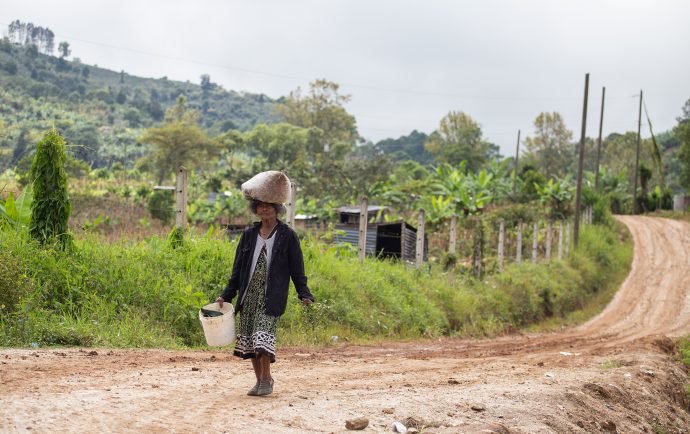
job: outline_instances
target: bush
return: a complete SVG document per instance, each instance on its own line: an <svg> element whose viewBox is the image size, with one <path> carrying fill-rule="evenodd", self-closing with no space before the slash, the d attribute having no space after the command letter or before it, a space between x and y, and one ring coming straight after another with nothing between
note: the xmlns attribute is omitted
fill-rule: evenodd
<svg viewBox="0 0 690 434"><path fill-rule="evenodd" d="M12 44L7 37L3 37L0 41L0 51L1 51L12 54Z"/></svg>
<svg viewBox="0 0 690 434"><path fill-rule="evenodd" d="M67 188L67 178L65 170L66 150L66 145L64 140L54 128L46 133L43 140L38 143L31 170L31 178L33 182L33 195L31 223L29 229L31 236L43 244L56 239L63 248L69 247L71 240L67 225L71 209Z"/></svg>
<svg viewBox="0 0 690 434"><path fill-rule="evenodd" d="M15 310L23 297L30 293L32 288L31 281L24 272L18 259L6 251L0 250L0 314L7 314Z"/></svg>
<svg viewBox="0 0 690 434"><path fill-rule="evenodd" d="M4 71L6 71L9 75L13 75L17 74L18 68L17 64L12 61L10 61L0 65Z"/></svg>
<svg viewBox="0 0 690 434"><path fill-rule="evenodd" d="M165 190L156 190L149 196L147 208L152 218L154 218L160 221L164 224L169 224L173 217L174 213L173 207L175 202L173 195L173 192Z"/></svg>

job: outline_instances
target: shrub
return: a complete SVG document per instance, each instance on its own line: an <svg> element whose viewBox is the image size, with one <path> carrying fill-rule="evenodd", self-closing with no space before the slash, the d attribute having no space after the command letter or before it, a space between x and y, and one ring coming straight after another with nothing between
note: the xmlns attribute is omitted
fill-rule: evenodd
<svg viewBox="0 0 690 434"><path fill-rule="evenodd" d="M15 310L21 299L31 291L32 285L31 281L24 272L17 258L11 255L9 252L0 250L0 314L6 314Z"/></svg>
<svg viewBox="0 0 690 434"><path fill-rule="evenodd" d="M165 190L156 190L149 196L147 208L152 218L154 218L160 221L164 224L169 224L173 217L174 213L173 206L175 202L173 196L172 192Z"/></svg>
<svg viewBox="0 0 690 434"><path fill-rule="evenodd" d="M67 225L71 209L67 188L67 178L65 169L66 151L65 141L56 130L52 129L46 133L42 141L38 143L31 170L31 178L33 182L33 200L31 208L32 214L29 230L32 237L43 244L51 240L57 240L63 249L71 245L71 238L69 234Z"/></svg>

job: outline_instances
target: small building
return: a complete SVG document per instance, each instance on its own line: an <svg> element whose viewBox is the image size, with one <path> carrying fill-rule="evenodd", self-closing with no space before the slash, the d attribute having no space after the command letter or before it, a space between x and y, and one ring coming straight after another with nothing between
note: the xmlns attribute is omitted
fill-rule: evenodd
<svg viewBox="0 0 690 434"><path fill-rule="evenodd" d="M361 208L357 206L345 206L337 208L335 211L338 215L338 223L341 224L359 225L359 221L361 210ZM373 221L382 222L385 220L385 216L388 212L389 208L384 206L368 205L368 222L370 223Z"/></svg>
<svg viewBox="0 0 690 434"><path fill-rule="evenodd" d="M321 223L316 215L296 214L295 217L295 228L308 229L315 228L320 229Z"/></svg>
<svg viewBox="0 0 690 434"><path fill-rule="evenodd" d="M416 259L416 247L417 229L403 221L386 222L383 217L389 208L378 206L368 206L369 222L367 226L366 247L366 254L387 257L400 258L405 261L414 263ZM359 223L360 207L341 207L335 210L338 214L338 222L335 226L336 232L334 243L347 243L357 246L359 241ZM424 246L424 262L428 256L428 241L425 235Z"/></svg>

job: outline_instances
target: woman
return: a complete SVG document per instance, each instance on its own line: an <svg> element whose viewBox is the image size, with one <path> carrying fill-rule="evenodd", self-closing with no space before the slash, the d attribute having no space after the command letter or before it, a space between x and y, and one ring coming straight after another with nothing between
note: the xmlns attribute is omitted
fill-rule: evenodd
<svg viewBox="0 0 690 434"><path fill-rule="evenodd" d="M262 220L242 233L237 249L230 279L221 296L216 300L221 306L239 294L235 312L240 312L240 322L234 355L246 359L251 359L257 381L254 387L247 393L252 397L272 394L274 381L270 371L270 363L275 362L276 329L279 317L284 313L287 304L289 281L291 277L303 306L313 304L314 299L307 285L302 254L298 237L292 229L276 217L285 211L282 203L287 201L290 191L290 181L283 172L271 171L260 173L242 185L242 190L246 198L251 200L250 209Z"/></svg>

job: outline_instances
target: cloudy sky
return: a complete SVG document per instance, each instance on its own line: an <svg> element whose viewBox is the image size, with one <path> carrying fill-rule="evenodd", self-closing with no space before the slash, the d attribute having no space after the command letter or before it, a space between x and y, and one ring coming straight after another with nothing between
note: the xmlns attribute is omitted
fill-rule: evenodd
<svg viewBox="0 0 690 434"><path fill-rule="evenodd" d="M478 0L474 1L410 0L196 0L192 1L158 0L64 0L58 1L0 0L0 28L18 19L53 29L57 40L71 43L73 55L88 63L136 75L197 82L204 72L225 88L264 94L276 98L319 77L337 82L352 98L347 109L356 116L360 135L371 140L400 136L415 129L430 133L450 110L464 111L480 123L487 139L499 145L503 154L513 155L518 128L524 136L533 133L533 119L542 111L560 111L576 138L580 133L585 73L591 73L587 134L597 135L602 86L606 86L604 132L637 131L637 96L641 88L656 133L673 127L690 92L690 1L682 0Z"/></svg>

